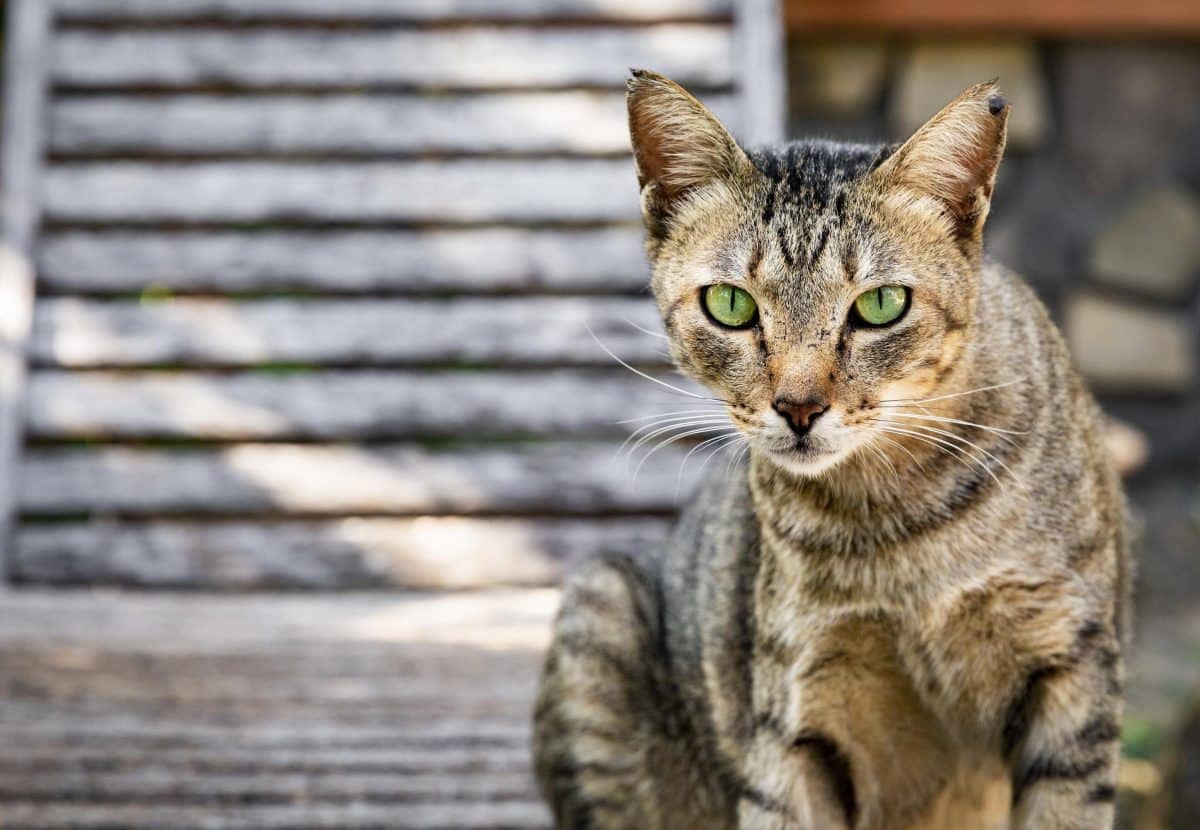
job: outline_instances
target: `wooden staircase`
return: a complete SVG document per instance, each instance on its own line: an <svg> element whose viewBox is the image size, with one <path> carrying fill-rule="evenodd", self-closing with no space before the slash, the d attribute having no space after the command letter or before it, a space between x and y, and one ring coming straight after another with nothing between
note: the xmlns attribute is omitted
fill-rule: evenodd
<svg viewBox="0 0 1200 830"><path fill-rule="evenodd" d="M676 399L618 367L588 335L588 328L624 359L655 372L667 371L655 309L647 295L635 181L627 147L623 89L628 66L656 67L702 94L739 134L756 141L777 137L781 116L778 23L771 3L700 0L59 0L14 3L10 67L28 110L7 118L6 137L37 184L15 195L32 231L14 246L35 265L36 290L16 278L33 323L12 335L28 358L28 380L3 393L9 440L27 444L20 462L6 467L10 577L16 583L225 588L463 587L552 583L565 565L600 548L636 552L658 539L698 463L679 473L683 452L665 450L649 458L635 482L614 450L629 429L620 419L678 408Z"/></svg>
<svg viewBox="0 0 1200 830"><path fill-rule="evenodd" d="M550 824L530 775L528 716L557 593L548 587L571 562L602 549L639 552L658 542L697 464L679 473L682 451L651 456L636 482L613 452L628 430L615 421L679 405L613 363L586 331L647 372L667 371L642 257L634 176L626 145L623 85L628 66L659 68L697 90L749 141L777 138L781 117L778 15L760 0L414 0L9 0L7 20L0 312L0 578L19 587L0 593L0 828L25 830L191 828L541 828ZM490 588L464 592L271 594L120 590L136 586L196 589Z"/></svg>

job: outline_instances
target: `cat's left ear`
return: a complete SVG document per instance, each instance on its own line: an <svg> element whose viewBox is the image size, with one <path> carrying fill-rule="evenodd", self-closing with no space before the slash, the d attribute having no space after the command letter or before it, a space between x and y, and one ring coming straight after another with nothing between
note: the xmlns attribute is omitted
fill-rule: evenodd
<svg viewBox="0 0 1200 830"><path fill-rule="evenodd" d="M752 163L720 121L691 94L666 77L646 70L633 70L627 89L629 125L645 221L652 235L661 234L667 221L690 192L721 181L733 183L753 170Z"/></svg>
<svg viewBox="0 0 1200 830"><path fill-rule="evenodd" d="M939 211L952 222L952 233L961 241L979 242L988 211L996 175L1005 145L1009 107L993 81L970 87L927 122L874 172L884 180L884 188L907 201L912 197L915 207L922 204Z"/></svg>

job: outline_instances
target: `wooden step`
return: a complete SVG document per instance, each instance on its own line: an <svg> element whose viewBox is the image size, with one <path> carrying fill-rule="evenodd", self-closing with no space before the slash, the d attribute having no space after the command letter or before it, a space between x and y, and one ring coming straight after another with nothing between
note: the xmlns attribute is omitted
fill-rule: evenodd
<svg viewBox="0 0 1200 830"><path fill-rule="evenodd" d="M154 301L90 300L67 297L46 298L37 304L29 355L35 365L67 368L197 366L260 366L264 364L383 366L447 365L532 366L546 365L617 366L597 340L628 363L644 366L665 365L667 344L657 309L650 297L519 297L428 299L261 299L239 301L179 298Z"/></svg>
<svg viewBox="0 0 1200 830"><path fill-rule="evenodd" d="M366 445L241 444L214 448L145 448L110 446L91 448L30 448L21 467L20 507L26 514L43 516L118 513L147 516L156 513L336 515L340 514L547 513L661 512L674 510L690 490L703 464L700 453L684 465L688 450L675 444L648 457L640 467L618 456L617 443L583 442L466 446L435 449L412 445ZM715 463L721 464L730 454L724 451Z"/></svg>
<svg viewBox="0 0 1200 830"><path fill-rule="evenodd" d="M144 23L189 20L216 20L234 22L293 20L297 21L432 22L495 20L566 20L570 19L632 21L671 19L728 18L733 10L731 0L642 0L632 3L627 0L405 0L401 3L393 0L295 0L52 0L61 20L72 23L127 21Z"/></svg>
<svg viewBox="0 0 1200 830"><path fill-rule="evenodd" d="M450 830L536 830L550 827L549 815L543 806L531 801L450 804L445 802L406 804L402 810L391 804L353 804L341 805L311 804L272 806L99 804L95 803L61 804L15 801L3 805L6 825L24 830L138 830L231 830L249 828L260 830Z"/></svg>
<svg viewBox="0 0 1200 830"><path fill-rule="evenodd" d="M412 154L628 154L630 141L623 93L571 90L539 93L506 92L464 95L302 95L60 96L51 104L49 146L59 156L122 154L325 154L348 155ZM737 130L735 103L728 95L715 95L706 100L731 128Z"/></svg>
<svg viewBox="0 0 1200 830"><path fill-rule="evenodd" d="M204 440L392 440L410 438L475 440L497 438L625 437L642 425L646 436L659 418L671 418L658 437L697 429L696 437L708 437L733 431L722 407L679 396L625 370L549 370L545 371L449 371L309 370L262 373L149 372L141 373L37 371L32 376L27 399L28 434L43 439L84 439L101 434L114 441L141 438L178 438ZM673 375L665 375L680 388L697 388ZM644 419L634 424L622 422L633 417Z"/></svg>
<svg viewBox="0 0 1200 830"><path fill-rule="evenodd" d="M529 715L557 593L526 590L453 594L280 596L18 591L0 596L0 661L5 667L0 693L0 813L5 827L66 828L537 828L549 825L530 773Z"/></svg>
<svg viewBox="0 0 1200 830"><path fill-rule="evenodd" d="M394 88L483 89L534 87L539 89L587 86L622 89L630 67L651 67L686 85L709 89L728 87L733 81L732 37L729 25L708 23L673 23L635 26L577 27L473 27L365 29L196 29L61 30L53 39L50 72L53 83L73 88L104 89L156 87L168 89L219 86L243 88Z"/></svg>
<svg viewBox="0 0 1200 830"><path fill-rule="evenodd" d="M276 222L311 223L346 222L606 222L635 220L639 215L636 179L628 160L506 159L473 159L438 162L280 162L236 161L184 163L112 162L74 162L51 165L44 175L45 213L51 221L152 223L175 222L241 223Z"/></svg>
<svg viewBox="0 0 1200 830"><path fill-rule="evenodd" d="M425 517L411 518L356 518L319 521L150 521L104 519L88 522L25 523L19 530L10 553L13 577L21 582L54 585L111 585L222 590L379 588L458 589L508 585L554 585L578 563L601 552L642 558L663 546L670 520L652 517L622 517L589 519Z"/></svg>
<svg viewBox="0 0 1200 830"><path fill-rule="evenodd" d="M83 230L47 232L38 253L38 279L42 290L96 294L140 292L150 285L157 291L257 293L294 290L325 292L472 292L587 291L613 293L645 291L649 283L640 225L580 230L511 228L333 231L329 230L220 232ZM623 171L633 182L631 165Z"/></svg>

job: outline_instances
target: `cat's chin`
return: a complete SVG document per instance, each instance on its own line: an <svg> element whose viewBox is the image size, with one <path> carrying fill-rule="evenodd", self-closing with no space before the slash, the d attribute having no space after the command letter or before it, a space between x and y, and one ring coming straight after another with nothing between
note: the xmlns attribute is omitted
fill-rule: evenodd
<svg viewBox="0 0 1200 830"><path fill-rule="evenodd" d="M846 453L825 449L814 449L806 447L793 447L785 449L771 449L766 452L767 457L777 466L787 472L797 476L808 478L819 476L836 466L846 457Z"/></svg>

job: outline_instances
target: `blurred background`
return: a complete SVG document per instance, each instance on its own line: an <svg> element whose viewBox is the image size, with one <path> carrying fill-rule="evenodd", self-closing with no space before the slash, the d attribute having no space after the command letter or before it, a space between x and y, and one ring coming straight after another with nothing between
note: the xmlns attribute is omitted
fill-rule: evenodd
<svg viewBox="0 0 1200 830"><path fill-rule="evenodd" d="M687 410L688 402L616 364L674 383L647 283L622 86L631 65L661 70L695 91L749 144L802 136L901 140L966 85L998 76L1014 111L986 239L992 254L1030 279L1062 325L1076 360L1114 421L1110 435L1136 512L1140 582L1121 788L1123 828L1200 827L1200 384L1200 6L1190 2L961 4L934 0L394 0L10 0L5 9L3 152L4 257L0 257L0 496L0 825L16 827L534 827L546 825L528 774L527 717L558 580L567 568L600 550L638 553L659 542L702 469L726 464L737 447L684 421L635 433L652 415Z"/></svg>

